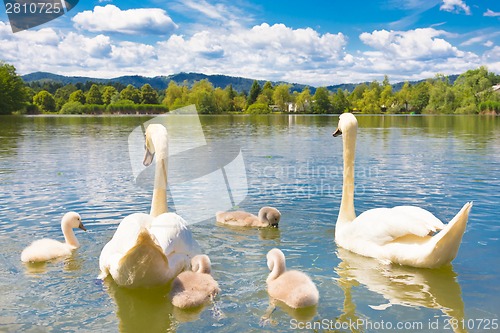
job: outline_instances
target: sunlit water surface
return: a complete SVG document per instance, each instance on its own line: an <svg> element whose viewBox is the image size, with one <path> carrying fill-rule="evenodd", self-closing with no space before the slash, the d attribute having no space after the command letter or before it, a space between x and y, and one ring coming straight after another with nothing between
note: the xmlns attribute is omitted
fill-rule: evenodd
<svg viewBox="0 0 500 333"><path fill-rule="evenodd" d="M215 304L195 312L184 312L173 308L166 297L168 290L136 291L119 288L111 281L97 280L100 250L112 236L121 219L132 212L149 212L151 189L136 184L131 168L127 139L133 129L150 118L143 117L1 117L0 125L0 332L202 332L287 331L313 324L320 331L362 332L393 331L401 324L410 332L453 331L492 332L500 317L500 260L499 183L500 171L500 119L494 117L448 116L360 116L356 164L356 209L358 213L377 206L414 205L427 209L445 222L449 221L467 201L475 201L458 256L451 266L436 270L416 269L386 265L338 249L334 242L334 230L340 199L342 163L342 140L331 135L338 121L338 116L273 116L213 116L200 118L207 141L229 142L240 146L248 179L248 195L238 208L256 213L262 205L273 205L282 212L280 228L257 230L234 229L216 225L214 218L190 226L203 251L212 259L213 275L223 289ZM269 304L264 282L268 273L265 256L272 247L283 249L288 267L302 270L310 275L320 291L319 307L308 312L296 312L279 306L265 327L258 325ZM41 265L25 265L20 260L20 251L33 240L46 237L62 239L59 223L62 214L70 210L79 211L89 232L76 231L81 246L72 257ZM218 196L199 183L199 195ZM211 153L224 160L224 149L216 149ZM191 209L197 209L195 197Z"/></svg>

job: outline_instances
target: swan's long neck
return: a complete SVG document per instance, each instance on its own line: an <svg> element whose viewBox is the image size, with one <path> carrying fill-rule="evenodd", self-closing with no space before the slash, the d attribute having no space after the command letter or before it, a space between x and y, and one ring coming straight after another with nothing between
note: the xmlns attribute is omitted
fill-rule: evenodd
<svg viewBox="0 0 500 333"><path fill-rule="evenodd" d="M354 164L355 160L356 138L357 134L355 129L351 131L348 131L342 134L343 144L343 158L344 162L343 169L343 179L342 196L339 214L337 222L348 222L353 221L356 217L354 205Z"/></svg>
<svg viewBox="0 0 500 333"><path fill-rule="evenodd" d="M63 223L61 226L62 231L65 239L66 244L67 244L76 248L80 246L80 245L74 233L73 229L70 225Z"/></svg>
<svg viewBox="0 0 500 333"><path fill-rule="evenodd" d="M271 281L276 279L286 271L286 265L285 260L283 260L277 256L275 256L275 257L270 260L272 260L269 266L271 272L268 277L266 281Z"/></svg>
<svg viewBox="0 0 500 333"><path fill-rule="evenodd" d="M152 200L150 215L153 217L155 217L168 211L167 202L167 183L168 161L166 156L163 158L159 158L156 160L155 169L154 186Z"/></svg>

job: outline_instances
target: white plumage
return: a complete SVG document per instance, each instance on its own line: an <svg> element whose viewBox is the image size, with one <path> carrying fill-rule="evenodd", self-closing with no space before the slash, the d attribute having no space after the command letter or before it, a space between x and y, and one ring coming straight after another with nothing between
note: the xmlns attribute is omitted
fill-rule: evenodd
<svg viewBox="0 0 500 333"><path fill-rule="evenodd" d="M70 256L73 250L79 247L79 243L74 234L73 228L79 228L83 230L86 230L82 223L80 215L74 212L68 212L63 217L61 221L61 228L66 242L62 242L51 239L42 239L34 241L31 245L24 249L21 254L21 260L24 262L41 262L46 261L60 257Z"/></svg>
<svg viewBox="0 0 500 333"><path fill-rule="evenodd" d="M103 279L110 274L118 285L132 288L141 287L151 287L166 284L184 270L190 267L191 258L200 252L200 247L192 235L185 220L175 213L167 213L166 193L167 179L168 135L165 127L158 124L151 124L146 131L146 156L144 160L145 165L152 163L153 157L156 152L155 179L151 210L150 214L138 213L130 215L122 220L113 237L104 247L100 255L99 264L101 272L99 278Z"/></svg>
<svg viewBox="0 0 500 333"><path fill-rule="evenodd" d="M441 266L449 263L456 257L467 222L472 203L466 203L460 211L446 226L431 213L421 208L410 206L400 206L392 208L378 208L367 211L356 217L354 206L354 165L357 129L357 121L353 114L345 113L340 116L338 127L333 136L342 134L344 162L343 187L341 204L335 230L335 240L338 245L355 253L389 262L418 267L432 268Z"/></svg>

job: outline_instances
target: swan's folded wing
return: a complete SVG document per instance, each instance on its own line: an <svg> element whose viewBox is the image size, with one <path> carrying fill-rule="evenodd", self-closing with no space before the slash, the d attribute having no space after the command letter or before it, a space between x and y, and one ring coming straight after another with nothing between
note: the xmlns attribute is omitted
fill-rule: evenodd
<svg viewBox="0 0 500 333"><path fill-rule="evenodd" d="M444 224L431 213L418 207L410 206L398 206L393 208L379 208L366 211L357 217L352 223L357 224L356 228L356 237L365 238L380 245L382 245L404 236L412 235L420 237L424 237L440 230L444 228Z"/></svg>
<svg viewBox="0 0 500 333"><path fill-rule="evenodd" d="M198 243L197 243L187 225L187 222L180 216L174 213L164 213L155 218L150 229L151 234L155 236L158 243L162 248L167 256L174 252L177 253L183 253L191 256L202 252Z"/></svg>
<svg viewBox="0 0 500 333"><path fill-rule="evenodd" d="M137 238L141 230L148 227L153 219L149 214L136 213L127 216L120 222L111 240L106 244L101 252L99 260L99 264L101 272L98 278L103 278L107 276L109 272L109 268L112 264L114 262L118 260L136 244Z"/></svg>

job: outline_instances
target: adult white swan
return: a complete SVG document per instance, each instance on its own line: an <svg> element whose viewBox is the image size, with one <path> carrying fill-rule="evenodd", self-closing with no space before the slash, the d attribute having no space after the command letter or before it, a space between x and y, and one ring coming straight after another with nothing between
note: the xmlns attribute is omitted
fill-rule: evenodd
<svg viewBox="0 0 500 333"><path fill-rule="evenodd" d="M343 136L343 153L344 163L342 196L339 214L336 224L335 233L335 240L338 245L355 253L389 262L417 267L434 268L448 264L456 257L467 222L472 203L466 203L456 216L449 223L445 225L431 213L421 208L410 206L399 206L392 208L378 208L369 210L356 217L354 206L354 166L357 130L358 125L356 117L349 113L345 113L340 116L337 130L333 133L334 137L339 135Z"/></svg>
<svg viewBox="0 0 500 333"><path fill-rule="evenodd" d="M193 237L184 219L175 213L167 213L167 193L168 139L167 129L162 125L158 124L150 124L146 130L146 154L144 160L144 165L149 166L156 154L154 187L150 214L136 213L125 217L119 225L113 237L104 247L100 256L99 263L101 272L99 278L103 279L110 274L118 285L132 288L141 287L151 287L165 284L176 277L182 271L190 267L191 258L200 252L200 247Z"/></svg>

